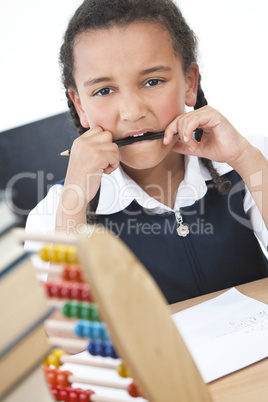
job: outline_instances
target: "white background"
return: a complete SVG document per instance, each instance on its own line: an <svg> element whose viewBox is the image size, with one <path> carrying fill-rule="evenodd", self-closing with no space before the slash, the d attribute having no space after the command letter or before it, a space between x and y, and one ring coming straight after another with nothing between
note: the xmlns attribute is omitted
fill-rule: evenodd
<svg viewBox="0 0 268 402"><path fill-rule="evenodd" d="M203 79L203 88L210 105L220 110L244 135L261 134L268 136L267 120L268 92L267 66L268 62L268 0L263 0L177 0L186 19L199 38L199 63ZM61 82L58 61L59 50L68 20L82 0L0 0L0 81L1 96L0 101L0 132L21 125L60 113L67 110L65 95Z"/></svg>

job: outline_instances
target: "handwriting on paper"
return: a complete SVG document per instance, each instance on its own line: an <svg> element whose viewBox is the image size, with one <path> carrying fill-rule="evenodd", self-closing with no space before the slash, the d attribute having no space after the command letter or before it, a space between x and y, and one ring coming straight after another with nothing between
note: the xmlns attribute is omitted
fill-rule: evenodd
<svg viewBox="0 0 268 402"><path fill-rule="evenodd" d="M242 319L230 321L229 322L230 329L221 334L218 334L215 338L219 338L236 333L240 332L246 334L250 334L254 332L261 331L267 331L268 333L268 312L263 310L263 311L258 312L258 313Z"/></svg>
<svg viewBox="0 0 268 402"><path fill-rule="evenodd" d="M242 294L234 288L212 299L173 315L173 319L197 365L205 382L209 382L268 357L268 307L267 305Z"/></svg>

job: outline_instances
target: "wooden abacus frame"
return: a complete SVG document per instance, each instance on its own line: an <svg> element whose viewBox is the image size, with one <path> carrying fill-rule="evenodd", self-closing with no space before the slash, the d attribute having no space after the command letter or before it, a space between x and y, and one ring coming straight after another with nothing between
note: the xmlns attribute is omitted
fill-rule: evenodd
<svg viewBox="0 0 268 402"><path fill-rule="evenodd" d="M167 308L167 303L158 287L148 272L123 242L110 233L99 233L95 226L86 226L84 235L68 236L60 234L42 237L35 236L35 240L74 244L77 246L79 256L86 280L90 285L94 299L97 303L102 318L107 324L113 342L120 356L123 360L141 389L145 398L152 402L210 402L211 398L207 388L184 342L171 318Z"/></svg>

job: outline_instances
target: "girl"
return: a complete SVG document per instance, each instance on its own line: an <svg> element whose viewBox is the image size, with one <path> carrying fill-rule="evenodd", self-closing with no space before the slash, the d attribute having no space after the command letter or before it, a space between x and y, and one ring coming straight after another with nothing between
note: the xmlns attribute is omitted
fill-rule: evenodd
<svg viewBox="0 0 268 402"><path fill-rule="evenodd" d="M201 88L199 70L196 60L196 38L172 0L85 0L75 13L68 26L60 54L65 88L71 115L81 135L73 143L64 185L54 185L46 199L29 215L26 230L52 231L56 230L70 233L82 231L86 222L99 222L101 230L108 229L124 240L154 277L168 301L172 303L267 276L267 264L254 233L255 232L267 248L268 196L268 164L263 154L242 136L219 112L208 106ZM118 147L116 141L138 136L138 142ZM58 204L57 213L36 215L36 211L51 209L52 202ZM149 136L164 131L163 138L152 140ZM196 109L185 114L185 105Z"/></svg>

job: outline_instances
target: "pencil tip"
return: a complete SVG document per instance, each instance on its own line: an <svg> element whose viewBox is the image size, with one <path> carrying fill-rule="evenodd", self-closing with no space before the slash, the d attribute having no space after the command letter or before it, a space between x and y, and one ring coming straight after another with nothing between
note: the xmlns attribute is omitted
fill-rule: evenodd
<svg viewBox="0 0 268 402"><path fill-rule="evenodd" d="M60 156L69 156L70 155L70 151L69 150L65 150L67 151L64 151L58 154Z"/></svg>

